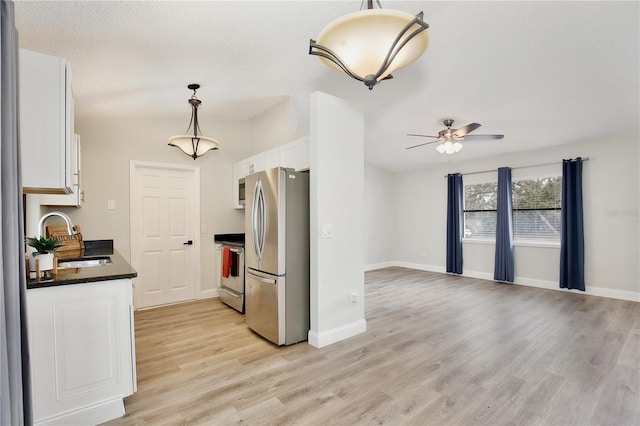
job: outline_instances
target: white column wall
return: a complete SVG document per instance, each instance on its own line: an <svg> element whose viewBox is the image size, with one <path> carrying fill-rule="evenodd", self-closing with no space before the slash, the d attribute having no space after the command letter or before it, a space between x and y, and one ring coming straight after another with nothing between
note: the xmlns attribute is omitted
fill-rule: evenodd
<svg viewBox="0 0 640 426"><path fill-rule="evenodd" d="M311 245L311 328L308 342L318 348L366 331L366 322L364 318L364 194L364 116L360 108L341 99L321 92L316 92L311 95L310 149L311 153L310 195L311 211L310 223ZM322 228L329 226L332 230L332 238L322 238ZM355 295L356 302L351 304L351 294Z"/></svg>

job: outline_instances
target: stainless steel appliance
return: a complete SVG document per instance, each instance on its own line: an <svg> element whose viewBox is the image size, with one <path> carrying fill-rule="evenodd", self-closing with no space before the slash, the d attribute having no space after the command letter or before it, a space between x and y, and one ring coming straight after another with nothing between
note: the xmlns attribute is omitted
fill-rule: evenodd
<svg viewBox="0 0 640 426"><path fill-rule="evenodd" d="M218 289L220 300L224 303L242 313L244 313L245 307L245 257L244 242L245 238L244 234L219 234L214 236L214 242L220 246L218 247L220 259L218 263L219 267L220 282Z"/></svg>
<svg viewBox="0 0 640 426"><path fill-rule="evenodd" d="M244 206L246 202L245 190L246 186L245 182L245 178L242 178L238 180L238 204Z"/></svg>
<svg viewBox="0 0 640 426"><path fill-rule="evenodd" d="M246 248L246 322L252 330L278 345L287 345L307 340L309 328L309 285L310 281L309 264L309 174L304 172L296 172L292 169L276 168L251 174L245 178L247 200L245 214Z"/></svg>

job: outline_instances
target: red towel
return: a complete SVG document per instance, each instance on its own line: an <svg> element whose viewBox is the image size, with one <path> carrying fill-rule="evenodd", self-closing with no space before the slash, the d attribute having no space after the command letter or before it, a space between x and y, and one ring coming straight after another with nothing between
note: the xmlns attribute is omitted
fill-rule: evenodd
<svg viewBox="0 0 640 426"><path fill-rule="evenodd" d="M230 274L231 260L231 252L229 247L224 247L223 250L222 274L223 278L228 278Z"/></svg>

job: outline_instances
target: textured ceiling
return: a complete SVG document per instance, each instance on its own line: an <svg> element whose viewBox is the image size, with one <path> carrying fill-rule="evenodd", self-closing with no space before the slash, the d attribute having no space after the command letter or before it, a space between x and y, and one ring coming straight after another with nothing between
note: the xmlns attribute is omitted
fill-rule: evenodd
<svg viewBox="0 0 640 426"><path fill-rule="evenodd" d="M382 6L414 13L422 10L430 28L430 47L418 61L369 91L364 85L322 65L317 57L308 55L308 43L332 20L359 9L361 1L61 1L16 1L16 18L21 47L67 58L72 64L77 121L149 121L185 118L186 85L196 81L203 86L197 93L203 101L201 120L223 120L253 117L289 95L307 96L318 89L361 105L365 113L366 160L394 172L447 161L430 146L409 151L403 148L421 142L405 133L437 134L444 118L456 118L455 128L476 121L483 125L476 133L503 133L505 138L499 141L468 141L456 158L463 160L586 140L606 140L617 135L639 135L640 3L602 1L500 2L385 1Z"/></svg>

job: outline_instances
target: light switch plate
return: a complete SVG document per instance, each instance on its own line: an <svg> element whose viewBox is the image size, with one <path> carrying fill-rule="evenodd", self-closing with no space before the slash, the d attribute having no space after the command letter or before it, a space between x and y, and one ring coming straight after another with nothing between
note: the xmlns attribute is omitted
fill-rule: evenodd
<svg viewBox="0 0 640 426"><path fill-rule="evenodd" d="M115 210L115 200L108 200L107 207L108 210Z"/></svg>

